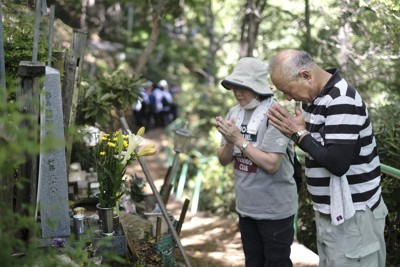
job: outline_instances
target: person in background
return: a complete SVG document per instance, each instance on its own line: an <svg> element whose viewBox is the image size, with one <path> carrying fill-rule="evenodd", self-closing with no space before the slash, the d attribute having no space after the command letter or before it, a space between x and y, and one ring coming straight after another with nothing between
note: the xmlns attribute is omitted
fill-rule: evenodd
<svg viewBox="0 0 400 267"><path fill-rule="evenodd" d="M141 87L140 89L139 87L140 95L135 103L131 106L134 116L136 125L141 128L144 124L144 120L145 121L142 115L143 109L143 104L146 99L145 88Z"/></svg>
<svg viewBox="0 0 400 267"><path fill-rule="evenodd" d="M150 107L151 105L150 101L151 101L150 97L152 92L153 84L152 82L148 80L143 87L140 88L140 95L137 101L131 106L135 118L135 122L139 128L143 126L149 129L151 127L152 123L153 116L152 116Z"/></svg>
<svg viewBox="0 0 400 267"><path fill-rule="evenodd" d="M289 155L293 156L293 143L270 124L264 115L271 104L275 103L272 92L267 81L268 70L266 64L261 61L251 57L246 57L239 60L232 73L221 82L222 86L232 91L238 104L231 108L225 118L220 116L216 117L216 127L222 135L222 141L218 151L218 157L221 164L225 166L233 162L235 185L236 211L239 215L239 225L245 258L246 267L262 267L276 266L283 267L292 266L290 255L294 234L294 215L297 210L297 190L293 175L294 171Z"/></svg>
<svg viewBox="0 0 400 267"><path fill-rule="evenodd" d="M143 119L143 125L146 129L150 129L154 127L155 122L154 115L154 110L151 108L153 104L154 106L154 101L152 98L153 82L149 80L148 80L145 85L145 90L143 93L142 109L141 110L140 115Z"/></svg>
<svg viewBox="0 0 400 267"><path fill-rule="evenodd" d="M156 128L165 126L163 124L162 114L163 106L162 102L163 96L163 87L167 85L167 83L165 80L161 80L154 88L152 92L152 96L154 100L153 107L155 122L155 126Z"/></svg>
<svg viewBox="0 0 400 267"><path fill-rule="evenodd" d="M162 100L161 98L162 106L162 124L164 127L171 123L173 119L171 108L174 101L173 96L170 91L168 83L164 80L161 80L159 84L160 84L160 88L162 88Z"/></svg>
<svg viewBox="0 0 400 267"><path fill-rule="evenodd" d="M170 105L173 101L172 95L169 91L168 82L164 79L159 81L156 87L154 88L153 93L155 100L155 109L156 127L163 127L167 126L170 122Z"/></svg>
<svg viewBox="0 0 400 267"><path fill-rule="evenodd" d="M171 93L173 101L170 105L171 121L174 121L178 116L179 109L176 99L177 101L177 95L182 91L180 86L178 82L174 81L169 91Z"/></svg>
<svg viewBox="0 0 400 267"><path fill-rule="evenodd" d="M269 67L271 80L278 90L282 92L287 100L302 101L302 110L297 108L294 115L290 114L280 105L274 104L267 113L270 123L285 135L295 141L306 154L305 163L305 171L308 188L316 215L317 246L321 267L341 267L345 266L376 267L385 267L386 253L384 236L385 218L389 212L382 198L380 161L377 152L375 139L367 109L358 91L343 78L337 69L329 69L325 70L318 66L307 52L293 49L287 49L280 52L270 59Z"/></svg>

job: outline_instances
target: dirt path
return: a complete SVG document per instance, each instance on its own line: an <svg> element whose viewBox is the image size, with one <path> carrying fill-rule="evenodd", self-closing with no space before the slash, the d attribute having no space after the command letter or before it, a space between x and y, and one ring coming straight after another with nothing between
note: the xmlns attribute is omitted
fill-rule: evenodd
<svg viewBox="0 0 400 267"><path fill-rule="evenodd" d="M190 208L187 212L180 236L182 245L193 267L244 267L244 258L237 219L229 219L213 216L204 212L198 212L195 214L190 214ZM168 145L167 137L162 129L149 130L145 135L147 142L155 143L158 149L156 155L145 158L145 163L157 188L160 189L168 169L167 158L164 147ZM292 247L292 253L291 257L295 267L313 267L318 266L318 257L313 253L305 248L301 244L294 243ZM167 205L167 210L172 213L178 220L182 207L182 203L176 200L172 194ZM133 166L127 171L144 177L142 169L139 163L135 162ZM179 261L180 255L178 249L175 252ZM149 185L145 192L152 193Z"/></svg>

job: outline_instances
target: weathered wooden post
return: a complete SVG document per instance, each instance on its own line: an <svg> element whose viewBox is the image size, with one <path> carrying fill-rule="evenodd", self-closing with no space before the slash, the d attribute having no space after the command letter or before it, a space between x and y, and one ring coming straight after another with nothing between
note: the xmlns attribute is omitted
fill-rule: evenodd
<svg viewBox="0 0 400 267"><path fill-rule="evenodd" d="M30 114L35 119L33 122L27 121L23 121L19 128L37 129L37 132L32 135L38 137L37 143L39 143L39 129L38 125L32 125L32 123L39 123L39 117L40 89L43 88L43 81L39 78L45 75L45 62L33 62L21 61L19 65L18 74L21 80L21 87L16 96L17 101L22 102L21 111L24 114ZM18 187L16 195L16 212L22 214L26 214L27 211L23 209L22 204L31 204L34 211L35 207L37 190L38 164L38 156L27 157L26 161L18 170L18 179L21 181L25 181L22 188Z"/></svg>
<svg viewBox="0 0 400 267"><path fill-rule="evenodd" d="M127 29L128 37L130 38L132 36L132 32L134 19L134 10L133 3L129 3L128 6L127 24ZM130 40L129 38L129 42L131 42Z"/></svg>
<svg viewBox="0 0 400 267"><path fill-rule="evenodd" d="M46 0L41 0L41 7L42 13L43 15L47 15L47 5Z"/></svg>
<svg viewBox="0 0 400 267"><path fill-rule="evenodd" d="M7 109L6 111L7 103L7 96L6 85L5 68L4 47L3 41L2 12L2 0L0 0L0 116L2 116L6 115ZM4 132L4 125L0 123L0 138L5 138L7 137L3 136Z"/></svg>
<svg viewBox="0 0 400 267"><path fill-rule="evenodd" d="M37 143L39 143L39 130L38 126L39 120L40 90L43 86L43 82L39 78L45 75L45 62L37 62L38 45L40 26L40 18L41 0L37 0L36 5L33 47L32 58L32 62L25 61L21 61L18 70L18 76L20 76L21 83L21 87L16 96L17 101L22 102L21 111L24 114L28 114L33 117L33 121L24 120L19 127L23 128L36 129L38 130L32 134L37 138ZM28 156L27 154L25 163L18 168L18 182L20 182L22 186L17 186L15 212L27 215L29 211L24 208L22 204L30 204L34 211L36 209L37 185L39 156ZM31 233L27 232L22 234L22 239L29 239Z"/></svg>
<svg viewBox="0 0 400 267"><path fill-rule="evenodd" d="M6 91L5 93L6 88L5 69L4 49L3 39L2 14L2 0L0 0L0 98L2 102L1 104L1 108L5 107L6 101Z"/></svg>
<svg viewBox="0 0 400 267"><path fill-rule="evenodd" d="M32 57L32 62L36 62L37 61L38 47L39 38L40 26L40 18L41 4L41 0L36 0L36 10L35 15L34 34L33 48Z"/></svg>
<svg viewBox="0 0 400 267"><path fill-rule="evenodd" d="M75 29L73 35L72 46L68 55L65 60L64 69L64 78L62 84L63 113L64 117L64 125L66 140L66 151L67 171L70 163L71 153L73 140L72 136L68 132L69 128L74 124L76 116L77 105L78 103L79 88L82 75L82 68L87 38L87 32L79 29Z"/></svg>
<svg viewBox="0 0 400 267"><path fill-rule="evenodd" d="M7 95L6 86L5 69L4 46L3 42L2 11L2 0L0 0L0 117L5 118L7 114ZM13 178L8 175L0 174L0 201L6 205L10 207L12 204L12 193L13 181L12 183ZM0 146L3 141L7 142L8 137L4 134L5 132L5 124L4 126L5 121L0 121Z"/></svg>
<svg viewBox="0 0 400 267"><path fill-rule="evenodd" d="M54 32L54 24L55 6L53 5L51 5L50 10L49 30L48 41L48 53L47 58L48 56L48 61L47 66L52 67L52 48Z"/></svg>
<svg viewBox="0 0 400 267"><path fill-rule="evenodd" d="M52 53L51 63L51 67L55 68L55 69L59 70L60 73L63 73L64 67L64 59L65 53L61 51L56 51Z"/></svg>

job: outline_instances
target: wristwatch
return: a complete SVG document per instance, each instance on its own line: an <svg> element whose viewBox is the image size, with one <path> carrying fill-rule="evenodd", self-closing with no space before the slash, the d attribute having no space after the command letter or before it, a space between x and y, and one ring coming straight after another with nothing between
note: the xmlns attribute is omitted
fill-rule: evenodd
<svg viewBox="0 0 400 267"><path fill-rule="evenodd" d="M298 142L301 136L307 133L308 133L308 131L304 129L305 130L302 130L293 134L291 137L291 141L292 140L296 143Z"/></svg>
<svg viewBox="0 0 400 267"><path fill-rule="evenodd" d="M244 141L240 148L241 151L243 151L248 147L249 143L246 141Z"/></svg>

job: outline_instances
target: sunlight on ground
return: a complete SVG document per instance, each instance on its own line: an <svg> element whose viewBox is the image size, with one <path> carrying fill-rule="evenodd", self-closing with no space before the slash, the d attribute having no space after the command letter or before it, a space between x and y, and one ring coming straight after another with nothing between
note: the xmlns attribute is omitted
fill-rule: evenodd
<svg viewBox="0 0 400 267"><path fill-rule="evenodd" d="M182 229L181 240L183 247L187 248L189 254L196 259L207 259L213 262L218 262L223 266L239 267L244 266L244 258L239 230L237 226L237 221L218 218L216 217L211 218L197 217L195 216L185 222ZM291 258L294 266L303 266L314 267L318 266L319 259L317 254L309 250L304 246L294 241L292 248Z"/></svg>
<svg viewBox="0 0 400 267"><path fill-rule="evenodd" d="M244 258L240 234L238 227L238 219L228 219L210 215L200 212L191 215L189 208L185 218L180 235L182 245L187 253L196 264L192 262L193 267L244 267ZM160 190L167 172L168 167L166 164L167 160L167 156L162 147L166 145L165 134L159 130L154 130L147 133L147 138L146 142L154 142L160 150L154 156L145 157L145 163L150 173L156 188ZM292 246L292 256L293 266L298 267L318 267L318 256L300 244L294 243ZM167 206L167 209L177 220L182 212L182 201L177 201L172 193ZM142 169L139 163L136 161L128 168L128 172L144 177ZM149 184L146 183L145 193L149 194L152 193Z"/></svg>

